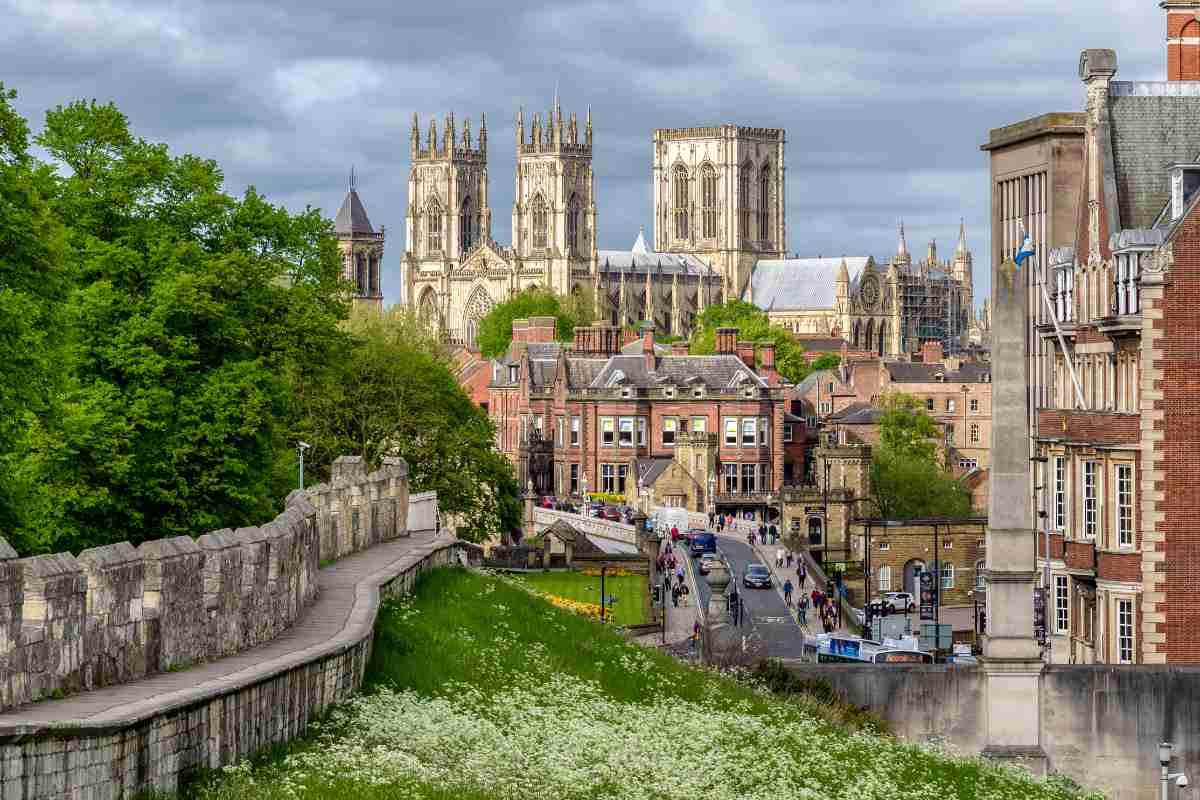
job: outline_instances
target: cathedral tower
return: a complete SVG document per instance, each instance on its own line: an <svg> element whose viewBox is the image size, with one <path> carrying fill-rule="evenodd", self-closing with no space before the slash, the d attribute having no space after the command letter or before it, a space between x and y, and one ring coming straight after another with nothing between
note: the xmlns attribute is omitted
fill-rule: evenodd
<svg viewBox="0 0 1200 800"><path fill-rule="evenodd" d="M383 309L383 295L381 285L381 271L384 246L384 230L374 231L356 189L356 178L352 168L350 175L348 192L335 219L334 230L342 263L341 280L354 284L351 298L353 314L381 314Z"/></svg>
<svg viewBox="0 0 1200 800"><path fill-rule="evenodd" d="M418 116L414 112L410 137L410 169L406 218L406 251L403 262L405 302L416 307L431 324L446 328L451 300L450 277L467 254L479 243L491 240L491 211L488 198L486 117L481 117L477 140L473 143L469 119L465 121L460 136L452 113L447 116L440 137L435 119L430 118L427 136L422 140ZM452 338L462 333L450 330Z"/></svg>
<svg viewBox="0 0 1200 800"><path fill-rule="evenodd" d="M722 275L725 299L743 296L756 261L784 257L786 247L784 131L780 129L744 127L726 124L720 126L655 130L653 174L654 224L654 249L659 252L689 253L703 259Z"/></svg>
<svg viewBox="0 0 1200 800"><path fill-rule="evenodd" d="M965 221L960 220L959 238L952 264L952 273L954 278L961 283L963 294L963 306L973 314L973 272L972 255L967 246L965 235Z"/></svg>
<svg viewBox="0 0 1200 800"><path fill-rule="evenodd" d="M525 135L524 109L518 112L517 123L515 197L512 215L512 247L525 273L539 275L538 284L562 294L573 290L594 291L596 251L595 233L596 217L592 165L592 121L589 109L584 129L581 133L575 113L565 120L557 100L545 116L534 113L528 139Z"/></svg>

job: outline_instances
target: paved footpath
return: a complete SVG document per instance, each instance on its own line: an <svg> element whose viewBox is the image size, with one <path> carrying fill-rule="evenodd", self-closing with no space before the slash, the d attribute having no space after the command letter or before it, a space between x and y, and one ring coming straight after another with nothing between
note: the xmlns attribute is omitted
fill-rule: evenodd
<svg viewBox="0 0 1200 800"><path fill-rule="evenodd" d="M287 631L264 645L214 661L202 663L177 672L158 673L139 680L76 694L60 700L42 700L0 714L0 727L49 725L66 726L83 722L92 724L121 720L177 703L182 703L211 692L225 691L260 677L266 666L273 672L307 661L309 649L325 645L351 622L357 584L376 573L394 572L397 562L408 560L413 564L450 539L429 532L399 538L347 556L319 571L319 595ZM355 616L375 611L360 604Z"/></svg>
<svg viewBox="0 0 1200 800"><path fill-rule="evenodd" d="M694 624L700 612L700 594L697 589L695 566L689 555L685 544L677 544L674 549L678 563L683 563L685 570L685 581L690 591L687 601L689 605L676 607L673 605L669 593L666 597L666 619L667 625L665 646L670 647L687 646L688 639L692 636ZM639 636L635 641L641 645L664 647L662 632ZM662 575L650 578L661 584ZM669 547L669 540L665 541L663 548Z"/></svg>

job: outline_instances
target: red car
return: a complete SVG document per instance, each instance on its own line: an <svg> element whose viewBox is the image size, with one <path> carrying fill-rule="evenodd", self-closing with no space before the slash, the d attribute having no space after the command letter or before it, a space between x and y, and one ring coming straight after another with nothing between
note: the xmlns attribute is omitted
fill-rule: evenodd
<svg viewBox="0 0 1200 800"><path fill-rule="evenodd" d="M602 518L606 520L619 522L623 520L620 513L615 507L606 506L601 513Z"/></svg>

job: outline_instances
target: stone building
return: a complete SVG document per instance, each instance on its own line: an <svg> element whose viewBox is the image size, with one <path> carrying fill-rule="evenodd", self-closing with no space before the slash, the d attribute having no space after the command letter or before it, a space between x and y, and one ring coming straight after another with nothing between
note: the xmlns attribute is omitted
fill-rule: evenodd
<svg viewBox="0 0 1200 800"><path fill-rule="evenodd" d="M1193 29L1200 3L1163 0L1168 32L1168 82L1118 81L1116 52L1090 49L1081 54L1078 73L1085 86L1085 110L1071 119L1082 155L1072 181L998 172L1008 149L993 146L993 221L1000 221L996 258L1011 254L1021 223L1048 245L1027 268L1029 329L1042 350L1031 372L1035 448L1041 458L1036 498L1050 542L1049 610L1053 661L1083 663L1195 663L1200 661L1200 604L1196 599L1194 576L1200 565L1200 545L1193 522L1200 516L1200 469L1192 456L1200 447L1200 361L1194 348L1200 329L1195 310L1200 301L1200 164L1200 67L1194 69L1200 46L1184 29ZM1083 205L1077 218L1055 219L1077 197ZM1045 533L1038 545L1039 567L1044 567Z"/></svg>
<svg viewBox="0 0 1200 800"><path fill-rule="evenodd" d="M860 443L844 444L828 437L811 448L809 481L785 487L782 496L785 529L792 549L808 549L815 561L829 569L839 568L844 570L848 561L854 560L850 530L851 520L869 514L869 507L871 447Z"/></svg>
<svg viewBox="0 0 1200 800"><path fill-rule="evenodd" d="M917 351L925 342L938 342L950 353L968 344L974 319L972 256L966 245L964 229L960 223L959 240L952 260L939 261L935 242L930 242L926 258L913 264L901 223L896 254L883 267L872 257L764 259L758 262L743 298L766 311L769 319L795 333L844 337L851 348L891 358Z"/></svg>
<svg viewBox="0 0 1200 800"><path fill-rule="evenodd" d="M374 231L357 191L355 177L352 170L348 192L334 221L334 231L342 261L342 279L353 284L351 299L353 314L369 313L378 315L383 313L383 297L381 275L385 236L384 230Z"/></svg>
<svg viewBox="0 0 1200 800"><path fill-rule="evenodd" d="M939 623L952 625L952 631L966 633L976 631L976 612L983 613L985 609L985 591L986 518L930 521L881 520L859 519L851 523L851 547L853 560L862 562L865 579L850 580L851 589L859 599L866 596L872 599L890 592L907 592L919 598L919 575L929 570L935 575L938 607L937 616ZM913 613L915 631L920 609Z"/></svg>
<svg viewBox="0 0 1200 800"><path fill-rule="evenodd" d="M487 409L496 427L497 447L511 459L522 486L531 483L539 494L581 497L592 491L636 496L644 488L657 503L761 517L775 517L787 460L803 461L804 437L797 420L787 418L784 390L773 368L773 345L760 346L761 371L755 371L755 345L737 341L736 329L719 329L716 354L697 357L653 344L653 329L647 326L644 335L622 347L621 329L605 324L577 328L572 346L553 341L554 318L514 320L513 341L507 356L494 362Z"/></svg>

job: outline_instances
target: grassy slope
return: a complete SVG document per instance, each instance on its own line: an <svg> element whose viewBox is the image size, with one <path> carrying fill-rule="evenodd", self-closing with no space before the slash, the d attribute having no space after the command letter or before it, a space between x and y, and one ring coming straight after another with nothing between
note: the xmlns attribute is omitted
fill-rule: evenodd
<svg viewBox="0 0 1200 800"><path fill-rule="evenodd" d="M612 606L613 620L617 625L628 625L646 622L646 599L648 595L648 583L646 575L631 575L622 577L605 577L604 590L607 595L618 599ZM545 572L524 574L523 581L535 590L587 603L599 603L601 581L599 576L590 576L577 572Z"/></svg>
<svg viewBox="0 0 1200 800"><path fill-rule="evenodd" d="M720 676L687 667L663 655L628 645L612 630L555 608L506 581L456 570L438 570L423 577L412 602L388 604L381 616L365 694L303 740L256 762L211 778L192 788L192 795L207 800L242 798L460 798L466 800L637 798L704 800L708 798L938 798L1073 798L1077 793L971 760L949 759L866 732L851 732L844 723L856 714L803 696L784 702Z"/></svg>

